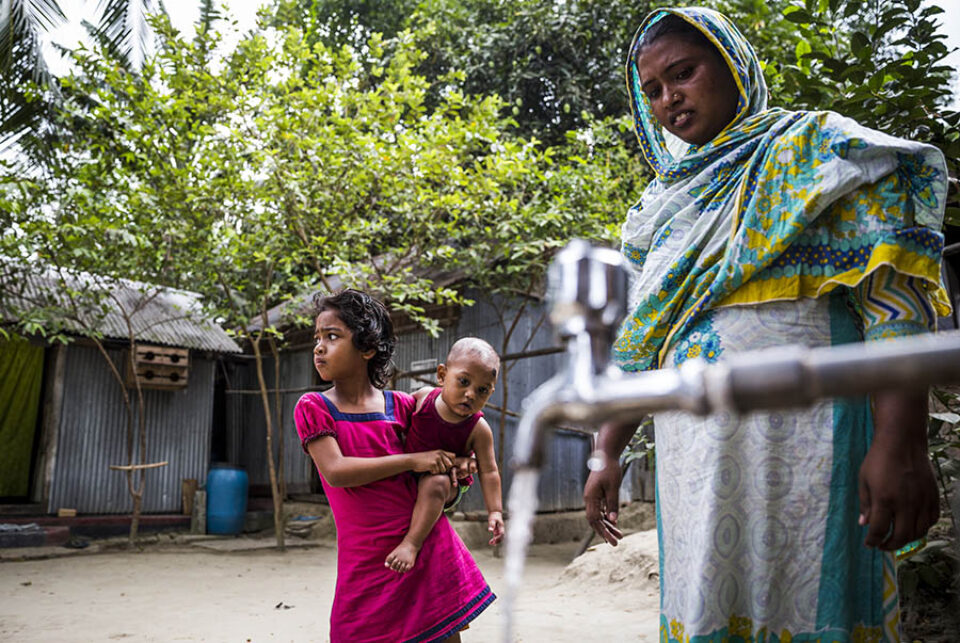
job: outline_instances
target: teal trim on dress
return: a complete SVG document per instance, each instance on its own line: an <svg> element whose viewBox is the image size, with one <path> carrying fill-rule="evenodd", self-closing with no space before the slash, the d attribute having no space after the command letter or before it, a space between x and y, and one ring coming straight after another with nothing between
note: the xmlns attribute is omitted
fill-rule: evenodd
<svg viewBox="0 0 960 643"><path fill-rule="evenodd" d="M662 618L664 599L664 585L665 583L663 545L662 519L660 510L661 506L659 490L659 475L660 467L657 466L656 457L657 452L655 449L654 456L654 472L655 494L655 515L657 527L658 547L658 560L660 600L661 619ZM654 431L657 430L654 423Z"/></svg>
<svg viewBox="0 0 960 643"><path fill-rule="evenodd" d="M818 631L834 628L851 629L857 625L881 626L883 622L882 605L883 579L882 558L862 545L867 529L858 525L859 509L858 484L859 465L863 460L872 437L872 421L867 397L835 399L833 403L833 456L829 505L822 558L816 627ZM830 295L831 345L837 345L861 341L861 336L846 302L847 293L842 291ZM848 604L840 598L845 595L854 598L856 604Z"/></svg>

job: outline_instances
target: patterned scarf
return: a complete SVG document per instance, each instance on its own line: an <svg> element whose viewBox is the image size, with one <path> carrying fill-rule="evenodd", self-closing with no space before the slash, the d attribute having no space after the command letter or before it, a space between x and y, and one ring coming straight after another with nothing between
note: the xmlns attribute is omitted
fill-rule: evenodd
<svg viewBox="0 0 960 643"><path fill-rule="evenodd" d="M921 280L930 304L939 315L949 314L950 303L940 284L940 259L944 241L939 231L945 206L948 175L942 153L934 147L888 136L831 112L796 112L767 108L767 90L755 52L735 26L721 14L705 8L657 9L644 20L632 43L625 72L641 151L657 175L628 214L622 229L622 251L637 273L631 287L632 313L623 324L612 352L623 370L646 370L660 367L674 337L681 337L697 315L712 308L821 296L840 286L854 286L883 264ZM740 93L736 117L715 139L702 146L689 145L681 156L674 157L641 87L634 53L648 27L671 13L694 25L717 47L732 73Z"/></svg>

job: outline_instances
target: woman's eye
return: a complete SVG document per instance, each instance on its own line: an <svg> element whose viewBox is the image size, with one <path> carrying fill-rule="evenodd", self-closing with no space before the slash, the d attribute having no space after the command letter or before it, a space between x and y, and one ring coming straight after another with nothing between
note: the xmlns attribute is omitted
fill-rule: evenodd
<svg viewBox="0 0 960 643"><path fill-rule="evenodd" d="M677 76L678 79L681 80L688 78L691 74L693 69L689 68L685 68L679 72Z"/></svg>
<svg viewBox="0 0 960 643"><path fill-rule="evenodd" d="M648 90L647 95L648 99L654 100L658 97L660 93L660 89L659 88L656 88Z"/></svg>

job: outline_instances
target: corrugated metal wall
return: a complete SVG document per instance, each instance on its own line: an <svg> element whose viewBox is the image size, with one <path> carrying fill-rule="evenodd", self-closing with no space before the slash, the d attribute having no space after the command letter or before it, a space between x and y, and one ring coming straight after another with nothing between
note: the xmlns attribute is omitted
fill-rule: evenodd
<svg viewBox="0 0 960 643"><path fill-rule="evenodd" d="M491 343L497 351L503 353L502 341L505 331L496 308L489 299L476 292L466 294L478 303L464 310L457 324L444 329L436 339L423 332L401 335L394 360L399 371L409 371L413 363L434 359L441 363L455 340L464 336L477 336ZM539 487L540 511L576 510L583 507L582 492L587 473L586 464L591 448L590 438L582 433L558 431L549 442L549 454ZM246 466L252 485L268 485L267 465L264 457L265 433L262 406L258 395L228 395L228 434L239 459L235 462ZM522 400L562 367L562 355L558 353L513 360L508 364L506 380L500 379L484 413L494 433L495 448L500 449L501 413L493 407L501 407L506 393L508 410L519 414ZM307 492L316 475L308 456L303 453L297 440L293 419L293 409L302 392L283 394L283 425L286 477L290 494ZM507 353L519 353L559 346L544 315L547 307L533 301L524 311L511 337ZM310 350L282 354L281 389L307 388L313 384L313 370ZM642 464L633 466L622 490L622 497L653 499L652 485ZM509 466L517 423L517 417L507 415L503 429L503 493L505 502L513 475ZM252 359L231 365L231 384L234 388L257 389L257 383ZM483 511L485 507L479 485L460 502L463 511ZM410 378L398 378L393 387L408 392L425 385ZM264 368L269 387L273 387L272 359L266 359ZM514 311L507 310L504 317L507 328L513 321Z"/></svg>
<svg viewBox="0 0 960 643"><path fill-rule="evenodd" d="M260 492L269 485L269 474L267 461L264 455L266 448L266 425L259 390L254 359L246 359L241 362L228 358L230 373L230 385L234 392L227 394L228 450L233 464L240 464L246 468L252 487L258 487ZM282 416L274 438L274 456L279 452L279 441L282 436L284 453L284 476L290 494L310 493L312 480L316 477L311 460L301 450L294 425L293 414L296 403L304 393L299 391L281 393ZM310 349L281 353L281 389L302 389L313 385L313 367ZM272 357L265 357L263 367L268 389L274 389L274 363Z"/></svg>
<svg viewBox="0 0 960 643"><path fill-rule="evenodd" d="M47 512L54 512L60 507L74 508L86 514L126 513L132 510L132 500L128 492L125 473L108 469L109 465L126 464L126 413L121 390L98 351L92 347L71 345L66 347L63 389L63 401L55 466ZM143 513L181 512L181 480L194 477L202 484L207 473L213 408L214 362L193 354L188 387L178 391L145 390L147 446L147 463L169 461L167 466L146 471ZM111 350L110 355L116 361L122 360L123 350Z"/></svg>

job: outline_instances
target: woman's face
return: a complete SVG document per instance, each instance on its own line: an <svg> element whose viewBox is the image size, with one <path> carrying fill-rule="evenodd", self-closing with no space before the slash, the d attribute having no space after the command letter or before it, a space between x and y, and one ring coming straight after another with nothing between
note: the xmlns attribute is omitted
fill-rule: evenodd
<svg viewBox="0 0 960 643"><path fill-rule="evenodd" d="M736 116L739 92L728 66L714 48L691 42L688 38L668 33L640 50L636 60L642 89L649 101L656 119L668 131L688 143L701 146L713 140Z"/></svg>

